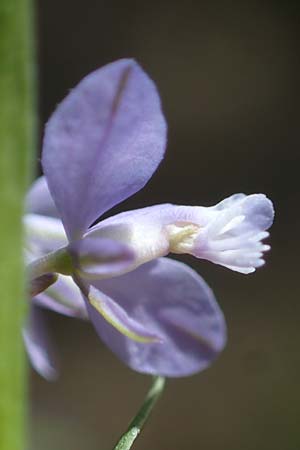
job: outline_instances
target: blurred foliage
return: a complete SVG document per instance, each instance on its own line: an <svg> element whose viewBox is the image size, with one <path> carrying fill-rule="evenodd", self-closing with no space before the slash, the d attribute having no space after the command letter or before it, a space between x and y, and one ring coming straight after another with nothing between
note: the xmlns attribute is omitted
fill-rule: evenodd
<svg viewBox="0 0 300 450"><path fill-rule="evenodd" d="M32 35L32 17L31 2L27 0L1 0L0 5L0 167L0 203L1 209L0 232L0 246L1 250L0 267L1 298L0 305L0 435L0 450L24 450L25 427L26 381L24 351L21 336L21 330L27 305L24 284L22 245L22 228L23 200L29 179L29 165L34 146L33 133L33 98Z"/></svg>

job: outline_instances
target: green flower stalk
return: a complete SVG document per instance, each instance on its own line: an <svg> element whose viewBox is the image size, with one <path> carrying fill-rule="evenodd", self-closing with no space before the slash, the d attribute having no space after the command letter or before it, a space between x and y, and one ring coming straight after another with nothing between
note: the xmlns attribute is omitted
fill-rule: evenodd
<svg viewBox="0 0 300 450"><path fill-rule="evenodd" d="M142 430L148 419L152 411L152 410L164 389L165 383L165 378L158 376L153 378L153 382L150 389L147 394L141 407L131 422L126 432L123 434L113 450L129 450L133 445L138 436Z"/></svg>
<svg viewBox="0 0 300 450"><path fill-rule="evenodd" d="M24 352L21 334L21 330L26 310L25 280L22 255L23 233L21 218L23 211L24 194L29 180L30 155L34 148L33 44L32 23L32 6L30 0L0 0L0 96L1 100L0 109L0 199L1 211L0 234L1 251L0 266L1 295L0 310L0 386L1 390L0 403L0 450L24 450L25 446L26 374Z"/></svg>

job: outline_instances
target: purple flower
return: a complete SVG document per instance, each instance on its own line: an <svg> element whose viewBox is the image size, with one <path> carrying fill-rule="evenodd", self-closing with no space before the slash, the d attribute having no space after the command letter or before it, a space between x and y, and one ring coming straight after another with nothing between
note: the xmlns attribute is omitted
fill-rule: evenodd
<svg viewBox="0 0 300 450"><path fill-rule="evenodd" d="M237 194L212 207L159 205L120 214L92 225L105 212L141 189L150 179L163 157L166 143L166 125L155 85L134 61L124 59L108 65L90 74L77 85L56 109L46 126L42 157L42 164L45 176L36 181L27 196L25 217L26 243L25 255L28 263L28 270L38 294L33 298L30 322L24 333L26 345L34 367L47 378L55 376L55 365L43 321L43 306L69 316L90 319L100 337L122 361L137 371L174 377L189 375L206 368L224 347L226 340L226 328L224 318L211 290L197 273L184 264L164 257L171 253L180 254L187 253L242 273L249 273L264 264L263 253L270 248L262 243L273 220L273 209L271 201L261 194L247 195ZM51 273L58 273L58 279L51 281ZM45 290L41 292L40 284L45 281Z"/></svg>

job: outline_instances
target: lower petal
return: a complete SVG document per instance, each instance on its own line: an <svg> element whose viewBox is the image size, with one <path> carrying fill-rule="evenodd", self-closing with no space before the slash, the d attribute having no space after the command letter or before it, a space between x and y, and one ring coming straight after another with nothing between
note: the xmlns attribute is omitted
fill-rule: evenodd
<svg viewBox="0 0 300 450"><path fill-rule="evenodd" d="M39 307L33 305L31 308L26 327L23 331L23 335L24 341L29 358L33 367L40 375L48 380L55 380L58 374L57 369L57 364L53 347L48 332L45 314Z"/></svg>
<svg viewBox="0 0 300 450"><path fill-rule="evenodd" d="M134 370L145 373L173 377L186 376L201 371L210 365L224 347L226 340L226 327L224 318L211 290L200 276L185 264L166 258L162 258L141 266L134 271L116 278L98 281L95 285L104 294L124 309L130 318L138 322L152 334L159 336L161 342L154 342L142 343L123 335L113 327L98 313L96 320L92 318L96 331L102 339L120 359Z"/></svg>
<svg viewBox="0 0 300 450"><path fill-rule="evenodd" d="M93 286L86 284L82 291L86 293L86 304L90 319L98 332L101 333L103 320L113 328L119 332L122 336L126 337L135 342L146 344L155 342L157 343L161 342L161 338L157 335L151 332L148 327L143 325L139 320L136 320L127 313L125 309L111 298Z"/></svg>
<svg viewBox="0 0 300 450"><path fill-rule="evenodd" d="M82 298L81 292L70 276L59 275L58 280L51 286L43 292L33 298L33 303L56 312L67 316L85 319L88 318L85 304Z"/></svg>

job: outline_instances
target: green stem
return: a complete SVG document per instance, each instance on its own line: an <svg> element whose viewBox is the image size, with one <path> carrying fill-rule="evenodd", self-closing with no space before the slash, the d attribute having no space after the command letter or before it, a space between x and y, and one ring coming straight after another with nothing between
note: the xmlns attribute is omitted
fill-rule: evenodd
<svg viewBox="0 0 300 450"><path fill-rule="evenodd" d="M153 408L163 391L165 384L165 379L159 376L158 377L154 377L154 379L150 389L147 394L141 407L136 415L130 424L127 430L121 437L117 444L113 450L129 450L132 446L142 429L148 419Z"/></svg>
<svg viewBox="0 0 300 450"><path fill-rule="evenodd" d="M67 247L64 247L49 253L35 260L27 265L27 270L28 278L32 280L36 278L40 277L50 272L55 272L60 273L66 275L71 275L73 267L71 258Z"/></svg>
<svg viewBox="0 0 300 450"><path fill-rule="evenodd" d="M0 450L25 450L25 429L26 395L27 386L24 351L21 336L21 329L26 311L25 281L22 250L23 234L21 219L23 211L23 201L29 178L30 156L34 148L33 78L32 6L30 0L0 0L0 166L0 202L1 206L0 239L1 256L0 261L0 282L1 290L0 313L0 432Z"/></svg>

